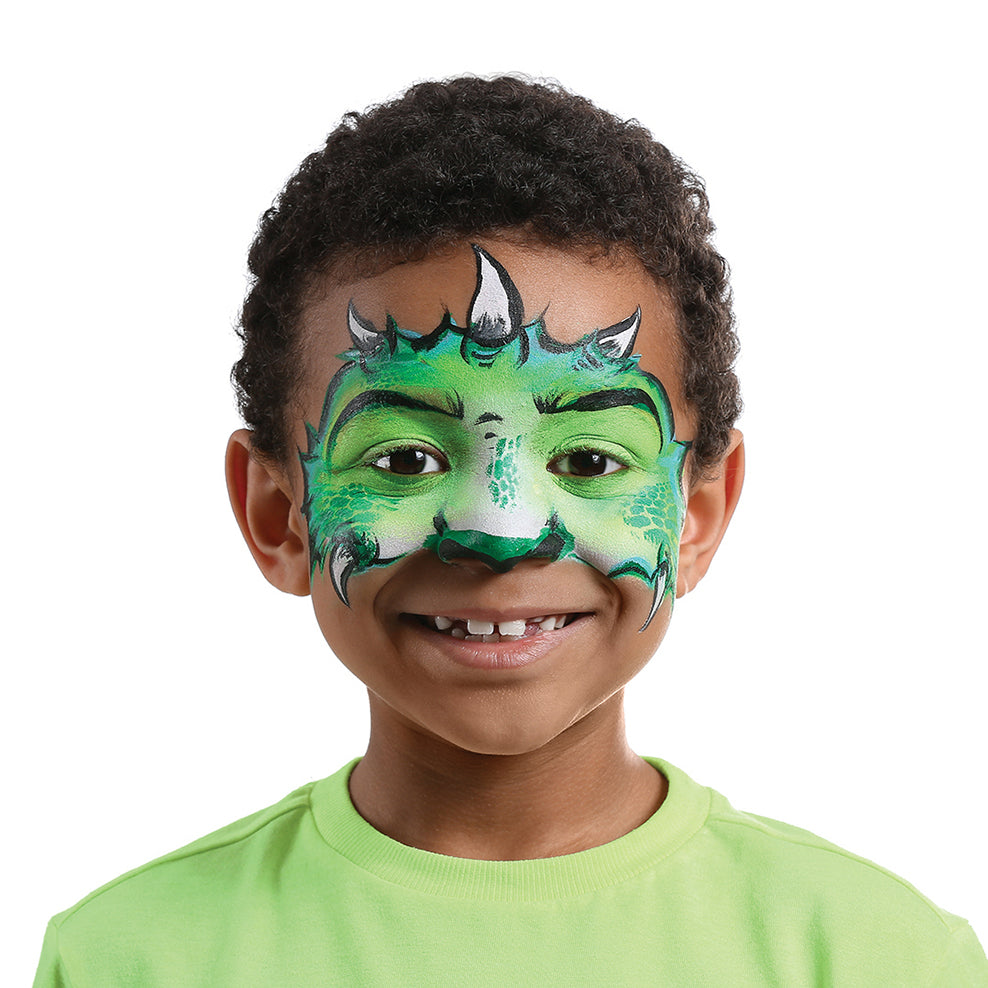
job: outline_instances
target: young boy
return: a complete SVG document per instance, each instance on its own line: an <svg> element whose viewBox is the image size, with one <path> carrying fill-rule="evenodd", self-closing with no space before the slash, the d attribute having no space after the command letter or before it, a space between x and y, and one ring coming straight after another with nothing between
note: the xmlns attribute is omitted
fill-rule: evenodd
<svg viewBox="0 0 988 988"><path fill-rule="evenodd" d="M701 182L646 133L561 90L510 79L463 79L419 85L391 104L348 118L303 165L262 223L249 257L254 279L241 319L244 353L234 372L247 425L231 437L226 467L235 515L261 572L282 591L309 595L328 645L368 688L372 732L363 758L257 814L117 880L51 921L35 985L646 985L985 985L985 959L970 928L892 875L799 829L742 813L665 762L637 757L625 742L622 688L656 651L674 603L703 577L737 503L744 471L731 313L724 263L712 246Z"/></svg>

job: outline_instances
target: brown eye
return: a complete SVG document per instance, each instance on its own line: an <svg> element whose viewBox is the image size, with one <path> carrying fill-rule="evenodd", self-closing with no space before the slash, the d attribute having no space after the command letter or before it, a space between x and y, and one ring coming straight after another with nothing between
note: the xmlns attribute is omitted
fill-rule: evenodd
<svg viewBox="0 0 988 988"><path fill-rule="evenodd" d="M392 451L373 461L372 465L377 468L397 475L416 475L443 472L449 468L436 455L416 447L410 447Z"/></svg>
<svg viewBox="0 0 988 988"><path fill-rule="evenodd" d="M549 471L553 473L581 477L596 477L612 473L625 468L624 464L598 450L576 450L554 460L548 466Z"/></svg>

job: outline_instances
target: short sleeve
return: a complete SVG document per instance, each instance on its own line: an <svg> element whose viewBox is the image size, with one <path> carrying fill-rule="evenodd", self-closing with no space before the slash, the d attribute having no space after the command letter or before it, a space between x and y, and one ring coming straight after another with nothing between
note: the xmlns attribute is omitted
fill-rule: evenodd
<svg viewBox="0 0 988 988"><path fill-rule="evenodd" d="M54 922L50 922L45 933L41 956L33 984L33 988L74 988L65 969L59 952L58 941L58 929Z"/></svg>
<svg viewBox="0 0 988 988"><path fill-rule="evenodd" d="M965 923L956 929L951 937L947 951L934 979L931 983L931 988L988 988L988 960L970 924Z"/></svg>

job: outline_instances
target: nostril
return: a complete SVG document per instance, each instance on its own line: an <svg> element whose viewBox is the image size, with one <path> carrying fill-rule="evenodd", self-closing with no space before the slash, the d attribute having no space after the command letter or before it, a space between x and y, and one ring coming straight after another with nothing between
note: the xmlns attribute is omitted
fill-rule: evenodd
<svg viewBox="0 0 988 988"><path fill-rule="evenodd" d="M516 543L522 540L501 539L474 532L447 533L436 546L436 551L441 561L475 570L485 568L494 572L503 573L508 571L524 556L514 554L511 550L517 548Z"/></svg>
<svg viewBox="0 0 988 988"><path fill-rule="evenodd" d="M564 538L556 531L544 529L536 539L498 535L494 536L475 531L445 531L435 545L435 551L442 561L476 570L478 565L497 573L506 573L520 563L530 561L552 562L562 557L569 546Z"/></svg>

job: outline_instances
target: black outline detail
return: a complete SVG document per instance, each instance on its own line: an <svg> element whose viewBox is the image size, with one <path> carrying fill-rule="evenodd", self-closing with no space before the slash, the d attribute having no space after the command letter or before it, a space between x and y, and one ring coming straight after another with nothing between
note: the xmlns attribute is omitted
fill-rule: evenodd
<svg viewBox="0 0 988 988"><path fill-rule="evenodd" d="M655 575L655 585L652 605L647 619L639 630L639 633L643 633L651 622L665 598L668 589L669 567L668 561L662 561L658 566Z"/></svg>
<svg viewBox="0 0 988 988"><path fill-rule="evenodd" d="M462 420L464 409L461 396L456 394L456 404L455 409L443 408L399 392L383 389L373 389L361 393L351 400L340 413L327 439L327 445L331 446L342 427L355 416L372 408L402 407L420 411L427 411Z"/></svg>
<svg viewBox="0 0 988 988"><path fill-rule="evenodd" d="M468 309L467 326L463 333L476 343L484 347L501 348L517 336L522 327L524 315L524 306L519 292L504 266L482 248L475 244L471 244L475 257L477 269L477 283ZM506 326L498 313L496 319L491 316L495 315L486 311L475 315L474 309L484 283L483 272L483 260L489 263L497 275L506 297L508 322ZM498 326L502 326L501 333L496 333ZM482 332L478 336L478 328Z"/></svg>
<svg viewBox="0 0 988 988"><path fill-rule="evenodd" d="M670 572L670 567L668 559L662 558L667 554L664 545L660 550L655 572L650 572L638 562L633 560L628 561L606 574L609 579L616 579L623 576L634 576L653 584L653 598L649 614L639 630L639 634L645 631L657 612L670 588L668 584Z"/></svg>
<svg viewBox="0 0 988 988"><path fill-rule="evenodd" d="M509 557L505 560L500 560L480 551L464 545L452 538L443 538L436 547L436 554L444 563L454 563L458 560L474 559L482 562L496 573L503 574L508 572L521 562L532 559L546 559L550 561L557 561L566 545L565 540L554 532L549 532L538 544L521 555ZM483 533L488 540L492 536Z"/></svg>
<svg viewBox="0 0 988 988"><path fill-rule="evenodd" d="M394 354L397 344L396 325L392 318L388 315L386 328L383 332L378 330L371 321L361 316L354 303L353 299L350 299L347 312L347 327L352 342L360 357L363 367L363 359L374 354L386 343L389 349L390 354Z"/></svg>
<svg viewBox="0 0 988 988"><path fill-rule="evenodd" d="M347 591L347 584L356 566L358 543L352 532L347 531L335 539L328 555L328 567L333 588L345 606L350 607ZM324 554L323 559L323 572L325 568L326 557ZM342 560L342 566L337 565Z"/></svg>
<svg viewBox="0 0 988 988"><path fill-rule="evenodd" d="M665 440L662 419L653 399L641 388L624 388L603 390L584 394L565 404L560 404L561 396L533 396L534 405L541 414L552 414L575 411L579 412L598 411L619 407L644 407L655 419Z"/></svg>
<svg viewBox="0 0 988 988"><path fill-rule="evenodd" d="M416 353L433 349L441 342L447 332L463 333L462 329L456 325L447 308L438 326L427 334L420 334L410 330L404 330L398 327L391 316L387 317L395 326L396 332L411 348Z"/></svg>
<svg viewBox="0 0 988 988"><path fill-rule="evenodd" d="M639 306L633 314L620 322L596 332L595 337L598 347L608 359L616 361L624 361L632 355L641 321L641 310ZM626 334L633 329L625 343L621 346L618 338Z"/></svg>

